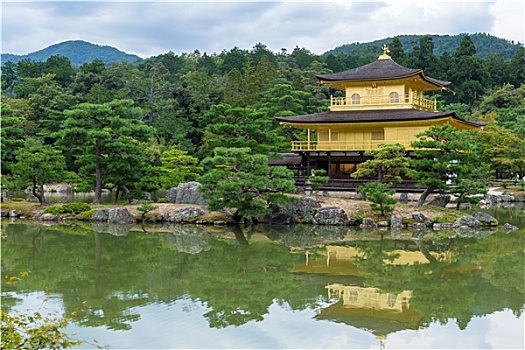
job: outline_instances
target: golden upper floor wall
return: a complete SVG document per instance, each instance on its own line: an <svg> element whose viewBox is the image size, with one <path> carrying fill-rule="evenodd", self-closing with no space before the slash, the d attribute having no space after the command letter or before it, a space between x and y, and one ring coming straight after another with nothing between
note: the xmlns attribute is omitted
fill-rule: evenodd
<svg viewBox="0 0 525 350"><path fill-rule="evenodd" d="M436 111L436 101L423 98L423 91L446 90L450 82L442 81L425 76L423 70L404 67L394 62L387 54L388 48L384 47L384 54L379 56L378 60L369 64L346 71L337 73L316 76L321 84L344 92L344 96L331 97L330 111L379 109L384 108L392 109L401 108L411 108L429 111Z"/></svg>

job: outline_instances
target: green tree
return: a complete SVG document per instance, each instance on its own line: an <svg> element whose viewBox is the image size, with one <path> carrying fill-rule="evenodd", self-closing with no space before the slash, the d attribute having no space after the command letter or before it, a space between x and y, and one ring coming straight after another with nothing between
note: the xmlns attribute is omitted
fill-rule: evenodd
<svg viewBox="0 0 525 350"><path fill-rule="evenodd" d="M27 139L23 147L17 150L16 155L16 163L13 170L14 174L18 176L18 181L23 185L31 184L32 188L32 193L39 201L41 205L46 204L44 189L44 184L61 179L65 171L65 162L64 157L61 152L50 145L46 145L39 139Z"/></svg>
<svg viewBox="0 0 525 350"><path fill-rule="evenodd" d="M252 154L251 148L231 148L219 147L214 149L214 155L202 160L202 166L209 171L197 180L202 184L199 188L204 198L208 199L208 206L210 210L217 210L226 208L231 209L236 208L233 218L236 223L240 222L242 218L249 220L258 215L263 215L270 212L278 205L289 203L293 199L285 194L295 191L293 173L284 167L268 165L268 157L260 154Z"/></svg>
<svg viewBox="0 0 525 350"><path fill-rule="evenodd" d="M469 161L479 156L475 153L476 149L475 138L467 131L454 129L451 125L446 124L442 126L432 126L424 132L418 134L419 140L411 143L415 150L416 156L411 162L411 168L408 174L411 178L417 180L419 185L427 188L423 191L417 203L417 207L423 205L427 197L435 190L443 191L448 189L447 181L451 180L455 170L459 170L462 165L470 164L473 168L476 166L474 161ZM463 180L467 180L468 173L464 174L454 174Z"/></svg>
<svg viewBox="0 0 525 350"><path fill-rule="evenodd" d="M362 163L360 168L355 172L350 175L354 178L357 178L373 176L377 176L377 182L389 181L402 182L401 174L405 174L408 170L410 165L410 161L404 154L406 150L404 146L400 144L380 144L377 149L366 151L373 156L373 158Z"/></svg>
<svg viewBox="0 0 525 350"><path fill-rule="evenodd" d="M46 60L43 66L43 74L54 74L54 79L60 86L65 87L69 86L73 80L76 73L70 61L67 57L58 55L53 55Z"/></svg>
<svg viewBox="0 0 525 350"><path fill-rule="evenodd" d="M459 46L453 54L451 58L451 65L449 71L449 75L457 93L456 97L457 101L466 104L472 109L475 103L480 99L483 94L483 84L485 83L486 73L483 68L481 59L476 54L476 49L471 37L465 34Z"/></svg>
<svg viewBox="0 0 525 350"><path fill-rule="evenodd" d="M484 120L489 123L477 135L478 140L482 143L482 153L490 160L490 165L495 171L497 178L510 178L510 173L519 173L521 174L525 172L525 137L499 125L494 119L494 115L487 115Z"/></svg>
<svg viewBox="0 0 525 350"><path fill-rule="evenodd" d="M511 78L510 83L517 87L525 84L525 48L522 46L520 46L512 57L510 61L510 73L511 71L510 78Z"/></svg>
<svg viewBox="0 0 525 350"><path fill-rule="evenodd" d="M83 103L78 105L73 109L65 111L66 118L59 133L61 137L60 144L69 147L78 155L75 160L80 167L80 171L89 179L95 174L95 195L92 203L99 203L104 183L105 176L118 174L120 169L128 169L124 172L137 172L133 165L137 161L134 159L142 153L136 142L142 140L148 140L154 130L139 120L142 113L141 109L133 106L133 100L116 100L111 102L102 104ZM125 173L121 171L120 176Z"/></svg>
<svg viewBox="0 0 525 350"><path fill-rule="evenodd" d="M160 158L161 166L159 169L161 173L160 180L164 188L170 188L175 187L180 183L195 180L203 170L203 168L197 165L199 161L198 159L187 154L188 152L172 148L163 152Z"/></svg>
<svg viewBox="0 0 525 350"><path fill-rule="evenodd" d="M392 40L392 41L389 47L390 51L390 55L392 59L393 60L397 63L401 65L404 65L404 60L405 62L406 57L403 46L398 36L395 36Z"/></svg>
<svg viewBox="0 0 525 350"><path fill-rule="evenodd" d="M0 141L1 143L1 163L2 161L1 174L11 174L11 168L15 162L15 158L16 150L24 145L24 139L28 136L24 127L27 121L20 115L18 111L14 109L7 103L1 103L0 107L1 109L1 127L0 131L1 135Z"/></svg>
<svg viewBox="0 0 525 350"><path fill-rule="evenodd" d="M382 216L384 216L385 212L389 212L393 211L396 200L391 197L395 192L393 189L389 190L387 189L393 184L391 183L368 182L368 184L366 187L366 199L372 203L370 205L372 210L380 211Z"/></svg>
<svg viewBox="0 0 525 350"><path fill-rule="evenodd" d="M199 152L204 157L210 155L214 148L219 147L249 147L253 153L267 154L275 151L287 146L284 138L274 126L274 119L267 116L265 112L241 107L234 108L227 104L220 104L211 107L209 112L207 118L212 121L206 128L203 139L203 143Z"/></svg>

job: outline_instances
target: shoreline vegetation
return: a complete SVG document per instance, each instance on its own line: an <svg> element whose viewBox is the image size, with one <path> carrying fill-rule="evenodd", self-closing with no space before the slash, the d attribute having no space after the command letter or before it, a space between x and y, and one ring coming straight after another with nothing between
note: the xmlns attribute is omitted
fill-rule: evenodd
<svg viewBox="0 0 525 350"><path fill-rule="evenodd" d="M462 227L479 228L493 228L500 227L506 230L518 229L511 225L495 222L491 218L475 223L465 222L465 217L469 217L471 211L453 209L451 202L447 208L428 204L421 207L416 206L418 194L410 194L406 196L407 202L399 202L399 194L394 195L397 201L392 212L381 216L380 212L372 210L369 202L358 198L355 192L325 192L308 195L295 195L299 200L298 207L304 208L304 201L317 203L316 209L310 209L312 216L316 213L326 212L329 220L307 220L287 222L277 224L310 224L327 226L331 225L344 226L357 226L363 228L387 228L398 229L405 228L445 230ZM193 224L218 226L231 224L232 211L226 209L219 211L209 211L206 205L173 203L159 203L147 202L149 209L145 212L141 208L142 203L129 204L125 203L88 205L91 209L80 213L44 214L45 210L52 207L59 207L67 203L56 203L42 206L38 203L18 199L1 202L2 219L9 218L31 219L40 222L72 222L77 221L121 223L131 224L164 223ZM512 188L494 187L487 192L492 198L492 203L497 203L513 201L522 202L525 197L525 193ZM254 223L267 223L276 224L269 219L260 217L255 219ZM110 212L114 210L118 211L116 220L112 221L107 219ZM491 205L484 199L481 204Z"/></svg>

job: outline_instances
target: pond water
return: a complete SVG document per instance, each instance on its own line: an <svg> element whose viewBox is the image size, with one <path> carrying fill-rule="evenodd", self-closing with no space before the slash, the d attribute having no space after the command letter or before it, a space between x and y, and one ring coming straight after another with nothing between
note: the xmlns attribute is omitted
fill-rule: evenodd
<svg viewBox="0 0 525 350"><path fill-rule="evenodd" d="M27 221L2 222L2 276L11 276L30 270L29 276L11 285L2 280L2 308L9 311L55 313L65 316L73 314L68 332L86 342L80 348L92 348L94 343L114 349L238 348L455 349L524 349L525 269L524 235L525 231L525 214L522 207L492 210L501 220L518 226L519 230L508 233L501 230L457 232L451 239L446 235L420 231L365 231L351 227L285 226L257 226L246 228L163 225L134 226L81 223L64 223L46 226Z"/></svg>

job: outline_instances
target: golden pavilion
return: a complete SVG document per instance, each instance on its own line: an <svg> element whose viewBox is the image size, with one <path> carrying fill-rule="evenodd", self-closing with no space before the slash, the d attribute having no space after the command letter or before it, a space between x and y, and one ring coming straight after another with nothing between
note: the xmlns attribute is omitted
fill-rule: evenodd
<svg viewBox="0 0 525 350"><path fill-rule="evenodd" d="M398 143L406 147L407 155L414 153L410 143L417 140L416 135L434 125L448 124L457 129L477 129L485 124L462 120L453 112L441 112L437 110L436 100L427 99L423 93L431 91L442 91L453 92L448 88L450 82L427 77L421 69L406 68L394 62L388 54L388 49L385 45L382 55L375 61L366 65L342 72L316 76L320 84L345 93L343 97L330 96L330 106L328 112L297 116L275 117L282 125L306 130L306 140L292 142L291 149L293 153L288 155L283 163L301 167L304 174L311 174L312 169L324 169L330 178L328 186L334 189L346 189L355 188L359 181L351 179L350 174L358 169L359 164L371 158L367 151L377 148L381 144L393 144ZM404 186L413 187L414 182L404 181Z"/></svg>

